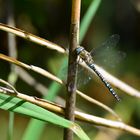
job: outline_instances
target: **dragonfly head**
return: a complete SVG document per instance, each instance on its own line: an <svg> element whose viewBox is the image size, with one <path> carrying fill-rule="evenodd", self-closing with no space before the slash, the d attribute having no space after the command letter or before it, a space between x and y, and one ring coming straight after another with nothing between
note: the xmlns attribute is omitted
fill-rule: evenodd
<svg viewBox="0 0 140 140"><path fill-rule="evenodd" d="M77 55L78 55L85 49L81 46L80 45L77 49L76 47L76 51Z"/></svg>

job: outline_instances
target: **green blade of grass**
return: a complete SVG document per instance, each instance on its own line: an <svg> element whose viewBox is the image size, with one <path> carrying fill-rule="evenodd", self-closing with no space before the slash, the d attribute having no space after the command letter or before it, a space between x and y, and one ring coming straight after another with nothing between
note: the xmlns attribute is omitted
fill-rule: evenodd
<svg viewBox="0 0 140 140"><path fill-rule="evenodd" d="M35 119L31 119L26 130L25 131L23 135L22 140L31 140L31 138L34 140L39 140L44 129L46 124L45 122L42 122ZM48 100L50 101L54 101L56 96L57 96L57 94L61 88L62 86L59 84L55 82L53 82L50 87L47 93L47 96L44 96L43 98ZM67 62L66 64L67 60L65 58L64 61L62 65L67 65ZM62 75L61 69L58 74L60 78ZM33 133L36 132L38 133Z"/></svg>
<svg viewBox="0 0 140 140"><path fill-rule="evenodd" d="M46 123L42 121L40 121L36 119L31 119L30 122L29 122L27 127L22 137L22 140L33 140L31 139L36 140L40 140L40 138L42 134L42 133L45 128ZM34 133L35 132L37 133Z"/></svg>
<svg viewBox="0 0 140 140"><path fill-rule="evenodd" d="M68 128L75 132L76 135L81 139L85 140L89 140L88 136L87 136L81 128L76 124L61 117L45 109L33 104L16 97L12 97L8 95L2 94L0 94L0 107L1 109L14 112L26 115L39 120L52 123L56 125L58 125L62 127Z"/></svg>
<svg viewBox="0 0 140 140"><path fill-rule="evenodd" d="M71 125L71 123L63 118L58 116L53 113L38 106L23 100L16 97L12 97L7 95L0 94L0 108L5 110L14 112L19 113L30 116L31 117L35 118L39 120L45 121L56 124L56 125L60 125L64 127L67 127ZM62 120L63 124L61 122Z"/></svg>
<svg viewBox="0 0 140 140"><path fill-rule="evenodd" d="M23 135L22 140L31 140L31 139L35 140L39 140L44 129L46 124L45 122L41 122L41 121L35 119L31 119L26 130L25 131ZM56 95L61 87L58 83L54 82L53 82L49 89L47 94L49 95L45 97L44 98L48 100L53 101L56 96ZM33 133L36 132L38 133Z"/></svg>
<svg viewBox="0 0 140 140"><path fill-rule="evenodd" d="M101 2L101 0L93 0L88 9L81 22L80 31L80 43L81 43L89 27L91 22L95 15L98 9Z"/></svg>
<svg viewBox="0 0 140 140"><path fill-rule="evenodd" d="M14 128L14 113L13 112L9 112L9 122L7 136L7 140L12 140Z"/></svg>

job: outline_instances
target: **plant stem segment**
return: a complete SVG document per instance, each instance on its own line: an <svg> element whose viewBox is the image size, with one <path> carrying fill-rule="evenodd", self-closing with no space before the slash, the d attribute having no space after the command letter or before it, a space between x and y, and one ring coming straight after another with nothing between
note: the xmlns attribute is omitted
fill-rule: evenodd
<svg viewBox="0 0 140 140"><path fill-rule="evenodd" d="M71 18L70 35L70 41L69 56L68 69L67 86L67 95L66 104L65 117L68 119L72 121L74 121L75 117L74 114L75 109L76 95L76 79L77 69L77 65L76 60L77 62L77 56L75 52L75 50L79 44L79 30L80 12L81 0L72 0L72 13ZM71 130L67 129L66 129L64 133L64 140L73 140L73 132Z"/></svg>

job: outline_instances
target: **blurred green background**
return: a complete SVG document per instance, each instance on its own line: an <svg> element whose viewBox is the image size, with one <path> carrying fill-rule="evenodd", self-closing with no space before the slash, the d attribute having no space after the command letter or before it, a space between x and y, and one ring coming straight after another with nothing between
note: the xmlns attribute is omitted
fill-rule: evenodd
<svg viewBox="0 0 140 140"><path fill-rule="evenodd" d="M116 34L120 34L120 40L118 46L119 50L126 53L126 57L118 63L117 67L109 68L108 71L123 81L135 88L140 90L140 40L140 0L117 0L113 1L111 0L101 1L101 3L96 14L89 27L81 43L87 50L91 50L92 48L97 47L111 35ZM71 5L71 1L61 0L11 0L13 4L14 14L14 19L17 27L31 33L63 46L64 48L68 48L69 40L70 21ZM128 96L124 92L117 90L122 99L122 103L117 103L112 96L107 94L108 92L101 82L96 78L86 85L85 84L81 90L88 95L106 104L116 111L123 119L127 123L135 127L140 128L140 101L133 97ZM55 51L47 49L36 44L18 37L16 37L18 54L18 59L28 64L32 64L43 68L56 75L58 74L58 69L60 69L62 65L63 59L65 56ZM107 132L108 136L106 139L115 140L138 140L139 138L130 134L115 130L115 131L101 127L94 126L89 124L80 124L92 139L102 140ZM39 140L50 140L62 139L63 135L63 129L53 125L47 124L44 129ZM20 140L22 137L28 125L30 118L16 114L15 116L14 140ZM77 107L84 110L86 112L103 117L108 115L105 111L98 107L87 102L79 97L77 97ZM22 79L18 78L16 85L17 90L26 94L41 97L43 96L34 89L34 87L28 85ZM6 140L8 125L8 112L0 110L1 115L0 120L1 127L0 128L0 135L2 140ZM10 5L8 0L0 0L0 22L7 24L7 12ZM7 33L0 30L0 53L7 54L8 56L7 37ZM10 65L6 62L0 60L0 78L7 80L10 69ZM53 81L52 81L32 72L29 73L37 80L48 88L50 87ZM83 0L81 10L81 21L88 8L91 4L92 0ZM64 87L61 87L57 94L62 97L65 97L66 92Z"/></svg>

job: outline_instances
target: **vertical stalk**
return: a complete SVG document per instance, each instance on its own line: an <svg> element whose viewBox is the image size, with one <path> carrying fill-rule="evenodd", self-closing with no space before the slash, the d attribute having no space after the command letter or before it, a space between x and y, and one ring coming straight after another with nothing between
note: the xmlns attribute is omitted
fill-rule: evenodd
<svg viewBox="0 0 140 140"><path fill-rule="evenodd" d="M6 0L6 4L7 10L6 8L7 18L7 24L14 27L15 26L14 13L14 1L12 0ZM17 57L16 42L15 35L8 33L8 43L7 41L8 45L9 55L10 56L14 58L18 58ZM7 140L12 140L13 138L14 121L14 114L15 113L11 112L9 114L9 125L7 135ZM17 67L11 64L11 71L8 77L8 82L12 84L14 86L16 82L17 78L17 74L15 72L15 68Z"/></svg>
<svg viewBox="0 0 140 140"><path fill-rule="evenodd" d="M77 66L77 62L76 64L77 59L77 55L75 54L75 50L79 44L79 32L80 14L81 0L72 0L72 9L71 18L70 35L70 39L69 56L68 69L67 86L67 93L66 106L65 117L70 120L73 121L75 120L74 112L75 108L76 96L76 82ZM64 136L64 140L73 140L73 132L69 129L65 129Z"/></svg>

